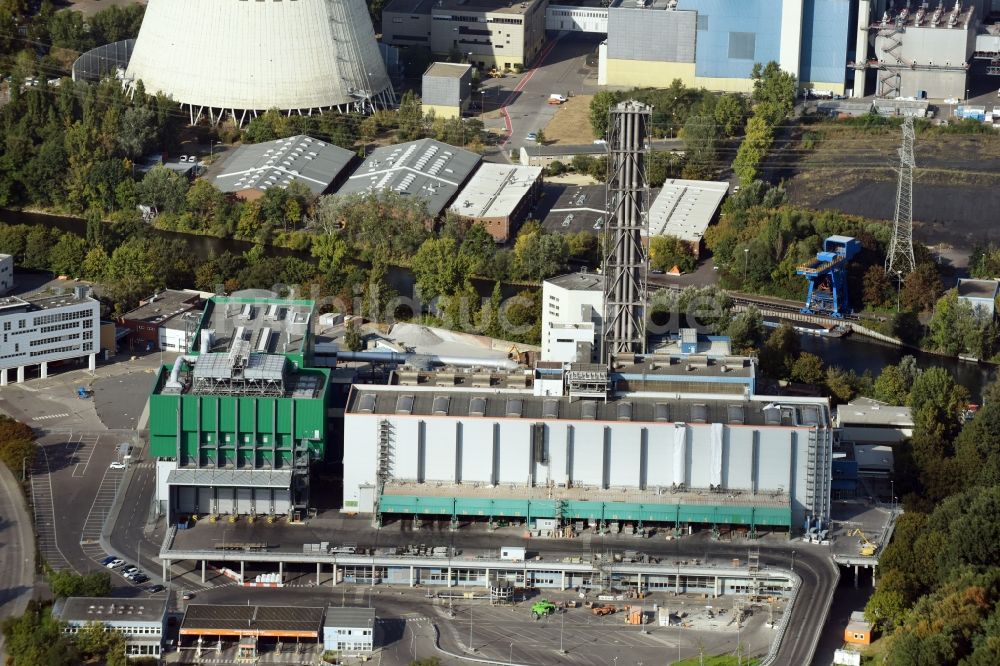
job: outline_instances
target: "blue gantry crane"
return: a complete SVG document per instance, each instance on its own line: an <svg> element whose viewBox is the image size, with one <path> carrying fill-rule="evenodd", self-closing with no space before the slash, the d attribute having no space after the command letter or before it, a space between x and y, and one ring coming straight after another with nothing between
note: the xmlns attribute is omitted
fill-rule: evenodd
<svg viewBox="0 0 1000 666"><path fill-rule="evenodd" d="M818 252L815 259L798 267L796 273L805 277L808 282L808 293L806 303L801 312L805 314L823 314L838 318L842 318L850 312L847 282L847 266L860 250L860 242L852 237L835 235L825 238L822 251Z"/></svg>

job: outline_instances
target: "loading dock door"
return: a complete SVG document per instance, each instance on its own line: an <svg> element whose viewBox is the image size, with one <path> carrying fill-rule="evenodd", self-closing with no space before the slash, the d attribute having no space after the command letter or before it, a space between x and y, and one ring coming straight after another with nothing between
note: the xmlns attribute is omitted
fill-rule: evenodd
<svg viewBox="0 0 1000 666"><path fill-rule="evenodd" d="M201 487L197 489L198 502L197 507L198 512L202 514L209 514L213 512L214 508L214 489L210 487Z"/></svg>
<svg viewBox="0 0 1000 666"><path fill-rule="evenodd" d="M260 514L269 514L274 513L271 498L271 490L267 488L258 488L253 490L254 500L254 505L256 508L256 512Z"/></svg>
<svg viewBox="0 0 1000 666"><path fill-rule="evenodd" d="M232 514L234 511L234 494L235 490L232 488L224 487L218 489L218 495L217 502L219 514Z"/></svg>
<svg viewBox="0 0 1000 666"><path fill-rule="evenodd" d="M280 515L290 515L292 511L291 493L290 490L280 489L276 489L274 492L274 513Z"/></svg>
<svg viewBox="0 0 1000 666"><path fill-rule="evenodd" d="M254 512L253 493L253 489L249 488L236 488L236 500L237 504L236 509L236 513L240 515L247 515Z"/></svg>
<svg viewBox="0 0 1000 666"><path fill-rule="evenodd" d="M196 497L196 488L188 486L177 486L177 505L174 512L184 514L193 513L195 509Z"/></svg>

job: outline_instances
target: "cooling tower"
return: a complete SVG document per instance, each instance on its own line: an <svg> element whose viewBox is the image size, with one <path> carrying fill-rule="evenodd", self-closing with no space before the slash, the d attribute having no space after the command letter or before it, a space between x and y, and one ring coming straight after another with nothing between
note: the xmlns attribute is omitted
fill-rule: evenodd
<svg viewBox="0 0 1000 666"><path fill-rule="evenodd" d="M214 123L230 113L238 123L272 108L303 114L329 109L369 111L392 102L392 91L364 0L149 0L144 19L125 76L131 87L141 80L148 94L163 93L189 109L193 124L205 113Z"/></svg>

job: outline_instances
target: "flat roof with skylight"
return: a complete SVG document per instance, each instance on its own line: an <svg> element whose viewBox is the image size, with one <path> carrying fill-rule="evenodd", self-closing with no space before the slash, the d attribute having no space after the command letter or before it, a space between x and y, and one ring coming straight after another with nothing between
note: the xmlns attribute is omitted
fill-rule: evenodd
<svg viewBox="0 0 1000 666"><path fill-rule="evenodd" d="M724 181L705 181L668 179L650 207L648 235L652 237L662 235L672 236L691 243L700 242L729 188L729 183Z"/></svg>
<svg viewBox="0 0 1000 666"><path fill-rule="evenodd" d="M484 163L461 191L450 209L453 213L472 218L501 218L511 216L525 197L529 195L543 172L541 167L521 166L490 163Z"/></svg>

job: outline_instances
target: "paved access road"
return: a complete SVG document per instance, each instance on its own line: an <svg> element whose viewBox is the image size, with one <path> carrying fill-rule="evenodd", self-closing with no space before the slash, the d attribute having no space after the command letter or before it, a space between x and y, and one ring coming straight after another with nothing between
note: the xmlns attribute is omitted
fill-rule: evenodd
<svg viewBox="0 0 1000 666"><path fill-rule="evenodd" d="M23 614L32 595L34 583L35 557L32 524L17 480L6 467L0 464L0 619ZM4 639L0 633L0 658L4 657Z"/></svg>

